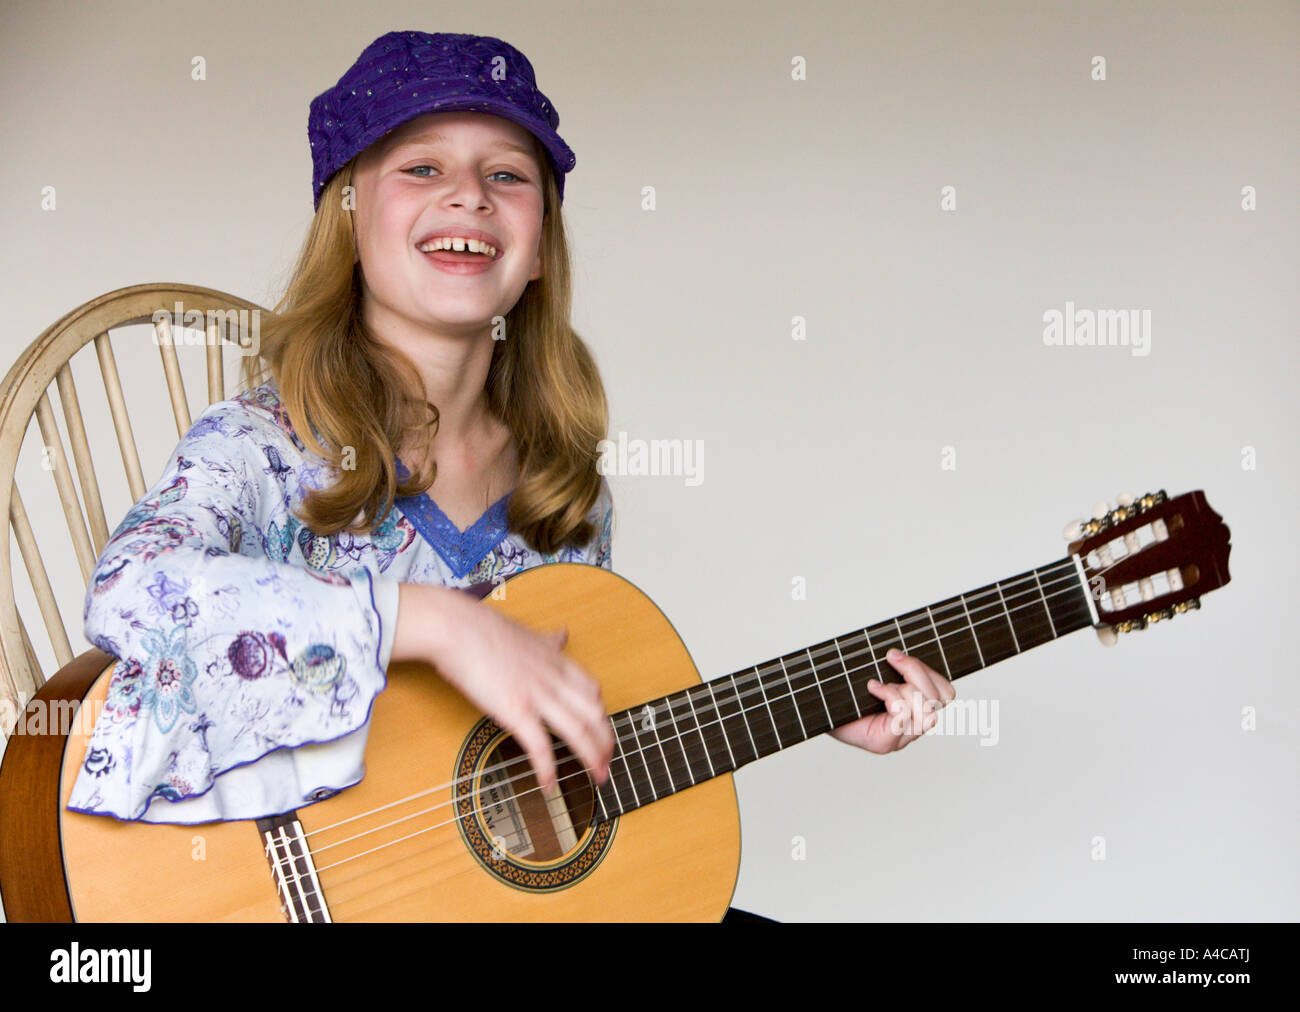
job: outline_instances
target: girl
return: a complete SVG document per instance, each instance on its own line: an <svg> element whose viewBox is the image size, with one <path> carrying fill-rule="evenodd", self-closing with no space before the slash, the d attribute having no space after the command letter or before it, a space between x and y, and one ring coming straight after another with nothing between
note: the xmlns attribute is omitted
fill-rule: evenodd
<svg viewBox="0 0 1300 1012"><path fill-rule="evenodd" d="M608 417L603 387L590 352L570 326L569 258L561 213L564 177L576 161L524 55L494 37L394 32L374 41L336 85L313 101L309 121L317 211L285 297L261 328L262 361L246 360L246 392L206 409L176 449L161 479L118 527L97 564L86 599L85 634L120 660L68 805L76 811L169 824L256 818L305 806L361 781L370 710L391 661L422 659L517 738L545 787L556 784L552 729L603 784L614 742L597 681L563 653L564 630L539 635L456 590L556 560L611 565L612 501L596 464ZM892 707L953 697L950 683L918 660L896 655L904 685L873 683L872 692ZM880 714L837 729L834 736L879 753L913 741L912 728Z"/></svg>

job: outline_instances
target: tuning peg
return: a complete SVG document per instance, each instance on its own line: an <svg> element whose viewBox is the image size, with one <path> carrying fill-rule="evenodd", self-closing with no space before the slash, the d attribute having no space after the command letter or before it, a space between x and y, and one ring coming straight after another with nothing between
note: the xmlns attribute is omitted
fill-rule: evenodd
<svg viewBox="0 0 1300 1012"><path fill-rule="evenodd" d="M1109 509L1105 501L1103 500L1094 504L1092 512L1093 518L1099 520L1105 518L1109 511Z"/></svg>
<svg viewBox="0 0 1300 1012"><path fill-rule="evenodd" d="M1082 536L1083 520L1077 519L1068 524L1064 529L1063 534L1064 539L1068 542L1073 542L1077 540Z"/></svg>
<svg viewBox="0 0 1300 1012"><path fill-rule="evenodd" d="M1130 506L1136 501L1136 497L1131 493L1125 492L1117 495L1117 504L1122 507L1126 507Z"/></svg>
<svg viewBox="0 0 1300 1012"><path fill-rule="evenodd" d="M1103 624L1095 627L1096 634L1100 642L1105 646L1113 646L1117 643L1118 635L1112 626Z"/></svg>

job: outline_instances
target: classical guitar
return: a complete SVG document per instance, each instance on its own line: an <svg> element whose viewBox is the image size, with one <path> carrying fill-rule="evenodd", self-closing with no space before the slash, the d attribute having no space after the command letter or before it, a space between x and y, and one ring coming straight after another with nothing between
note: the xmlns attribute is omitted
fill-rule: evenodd
<svg viewBox="0 0 1300 1012"><path fill-rule="evenodd" d="M64 809L91 730L74 722L68 733L14 733L0 772L0 890L10 920L99 921L406 921L719 920L730 903L739 866L739 812L730 773L746 764L883 708L865 688L868 678L903 681L883 659L895 645L953 680L1091 625L1110 639L1199 606L1200 596L1228 583L1229 530L1199 491L1169 499L1162 491L1120 504L1067 531L1068 555L1042 566L704 683L683 644L656 605L622 577L597 567L568 563L528 569L481 593L483 602L536 629L569 628L566 650L601 682L617 739L609 781L599 786L558 741L559 787L544 796L516 743L424 664L395 664L373 707L363 782L293 812L254 821L179 826L129 822ZM32 704L98 708L105 696L114 658L91 650L45 685Z"/></svg>

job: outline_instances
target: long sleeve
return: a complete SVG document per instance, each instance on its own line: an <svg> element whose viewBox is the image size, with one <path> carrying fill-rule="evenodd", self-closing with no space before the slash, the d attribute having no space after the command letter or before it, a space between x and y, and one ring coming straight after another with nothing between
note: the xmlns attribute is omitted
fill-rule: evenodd
<svg viewBox="0 0 1300 1012"><path fill-rule="evenodd" d="M612 543L613 509L612 492L606 478L602 478L602 490L593 511L596 519L596 533L591 546L592 563L608 570L612 570Z"/></svg>
<svg viewBox="0 0 1300 1012"><path fill-rule="evenodd" d="M288 509L296 484L319 474L310 467L290 468L296 446L270 418L239 401L227 401L207 408L175 450L162 477L115 530L92 574L85 602L85 633L93 644L120 659L67 806L74 810L138 820L157 798L173 803L206 796L209 800L191 805L186 822L264 816L263 806L279 804L238 769L284 749L264 764L281 766L294 792L336 790L350 783L301 784L312 745L357 735L357 748L312 774L323 779L360 780L360 752L373 700L384 685L397 603L397 581L360 566L317 570L286 561L296 541L308 553L313 538ZM155 806L149 821L168 820L165 805Z"/></svg>

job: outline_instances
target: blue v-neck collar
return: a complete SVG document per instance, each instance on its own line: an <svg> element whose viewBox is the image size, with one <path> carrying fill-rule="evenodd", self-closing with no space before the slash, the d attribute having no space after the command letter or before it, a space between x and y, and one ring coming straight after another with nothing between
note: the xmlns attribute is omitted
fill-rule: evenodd
<svg viewBox="0 0 1300 1012"><path fill-rule="evenodd" d="M473 525L461 532L426 492L413 496L395 498L395 504L410 521L416 530L447 564L456 578L461 578L473 571L486 555L501 542L508 532L507 515L510 492L503 496L487 509ZM397 465L399 480L408 477L409 472L399 458Z"/></svg>

